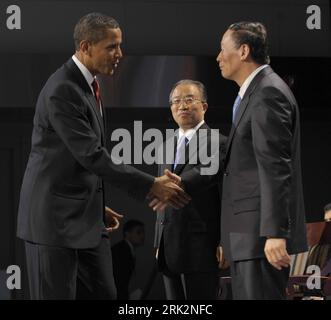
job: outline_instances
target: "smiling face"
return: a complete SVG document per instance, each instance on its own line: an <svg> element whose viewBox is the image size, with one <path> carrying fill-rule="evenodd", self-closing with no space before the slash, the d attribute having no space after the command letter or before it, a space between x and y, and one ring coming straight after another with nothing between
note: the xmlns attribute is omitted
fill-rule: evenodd
<svg viewBox="0 0 331 320"><path fill-rule="evenodd" d="M123 55L120 47L122 42L122 33L120 28L108 28L105 32L105 37L101 40L95 43L84 41L80 44L80 50L83 54L84 64L90 72L94 75L100 74L107 75L112 75L118 64Z"/></svg>
<svg viewBox="0 0 331 320"><path fill-rule="evenodd" d="M181 84L176 87L173 92L171 98L172 103L171 105L171 109L173 117L178 126L184 130L184 131L193 128L197 125L204 119L204 115L208 107L207 103L202 101L202 96L200 91L198 87L192 84Z"/></svg>
<svg viewBox="0 0 331 320"><path fill-rule="evenodd" d="M221 50L217 57L217 61L219 65L222 75L226 79L227 79L236 81L240 76L241 63L243 54L241 46L238 49L232 35L234 31L227 30L223 36L220 46Z"/></svg>

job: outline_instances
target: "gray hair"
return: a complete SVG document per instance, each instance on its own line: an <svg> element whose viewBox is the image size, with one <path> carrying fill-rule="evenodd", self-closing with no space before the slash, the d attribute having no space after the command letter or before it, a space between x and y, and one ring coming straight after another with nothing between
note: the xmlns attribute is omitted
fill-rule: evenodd
<svg viewBox="0 0 331 320"><path fill-rule="evenodd" d="M181 80L174 84L170 92L169 97L169 103L171 104L172 95L174 91L178 86L183 85L193 85L197 87L201 95L202 101L203 102L207 102L207 93L204 84L199 81L192 80L188 79L183 79L185 80Z"/></svg>

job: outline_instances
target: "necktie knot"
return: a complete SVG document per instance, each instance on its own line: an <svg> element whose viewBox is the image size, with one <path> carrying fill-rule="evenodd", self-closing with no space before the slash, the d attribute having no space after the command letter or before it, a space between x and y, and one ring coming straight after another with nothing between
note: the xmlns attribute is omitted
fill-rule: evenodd
<svg viewBox="0 0 331 320"><path fill-rule="evenodd" d="M239 94L236 98L236 99L233 106L233 116L232 118L234 124L235 120L236 113L241 102L241 98Z"/></svg>

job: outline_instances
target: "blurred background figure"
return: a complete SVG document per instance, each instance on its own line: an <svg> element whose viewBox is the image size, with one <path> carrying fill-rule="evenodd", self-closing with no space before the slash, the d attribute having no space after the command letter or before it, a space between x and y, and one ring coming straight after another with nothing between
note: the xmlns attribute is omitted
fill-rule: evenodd
<svg viewBox="0 0 331 320"><path fill-rule="evenodd" d="M145 235L144 222L137 220L128 220L123 227L123 240L117 243L111 248L112 252L113 262L113 269L115 282L117 290L117 300L129 300L129 286L132 275L135 268L136 259L136 255L135 251L137 247L144 245Z"/></svg>
<svg viewBox="0 0 331 320"><path fill-rule="evenodd" d="M330 222L331 220L331 202L329 203L326 205L325 204L324 211L324 219L326 222Z"/></svg>

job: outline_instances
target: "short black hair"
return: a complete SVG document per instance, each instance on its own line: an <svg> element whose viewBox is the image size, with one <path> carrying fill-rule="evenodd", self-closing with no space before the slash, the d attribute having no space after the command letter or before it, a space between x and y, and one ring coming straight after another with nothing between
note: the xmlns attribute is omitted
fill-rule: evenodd
<svg viewBox="0 0 331 320"><path fill-rule="evenodd" d="M325 205L324 210L324 212L330 211L331 209L331 203L327 203L329 204Z"/></svg>
<svg viewBox="0 0 331 320"><path fill-rule="evenodd" d="M119 28L119 23L113 18L103 14L93 12L95 13L90 13L82 17L78 22L75 27L73 36L75 45L75 49L78 50L81 41L86 40L92 43L96 43L105 38L105 34L107 29L115 29Z"/></svg>
<svg viewBox="0 0 331 320"><path fill-rule="evenodd" d="M131 219L126 222L123 227L123 235L124 237L126 233L131 232L134 228L139 227L144 227L144 223L143 222L139 220Z"/></svg>
<svg viewBox="0 0 331 320"><path fill-rule="evenodd" d="M270 58L268 54L268 45L267 32L265 27L262 23L258 22L248 22L244 21L231 24L228 29L229 30L233 31L233 38L238 48L243 44L247 44L250 48L251 56L254 61L259 64L270 64Z"/></svg>
<svg viewBox="0 0 331 320"><path fill-rule="evenodd" d="M174 84L170 92L169 97L169 103L171 104L172 95L175 89L180 85L184 85L189 84L187 85L192 85L196 86L199 90L202 100L202 102L207 102L207 94L206 89L203 83L199 81L188 79L183 79Z"/></svg>

